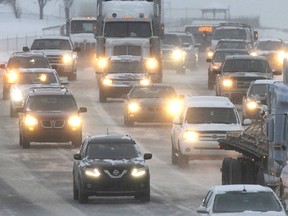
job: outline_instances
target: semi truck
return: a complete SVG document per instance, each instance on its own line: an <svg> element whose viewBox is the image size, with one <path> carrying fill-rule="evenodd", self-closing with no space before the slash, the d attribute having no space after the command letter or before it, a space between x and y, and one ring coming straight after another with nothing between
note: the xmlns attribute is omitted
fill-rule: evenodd
<svg viewBox="0 0 288 216"><path fill-rule="evenodd" d="M97 19L96 54L97 60L113 56L126 55L140 56L151 63L151 59L154 59L154 63L150 64L150 71L156 74L154 82L161 82L162 80L161 40L164 32L164 27L162 23L162 9L161 0L133 0L117 0L97 0ZM102 70L97 63L95 67L96 72ZM151 68L152 65L155 68Z"/></svg>
<svg viewBox="0 0 288 216"><path fill-rule="evenodd" d="M281 199L283 197L284 187L287 179L282 180L281 175L283 168L287 166L288 128L288 68L287 59L284 60L283 81L277 81L267 86L267 105L263 105L260 107L259 118L251 123L243 133L239 136L228 135L225 139L219 139L219 145L220 149L229 150L233 150L242 153L242 157L234 158L225 157L222 163L221 171L222 173L222 184L259 184L268 186L276 190Z"/></svg>

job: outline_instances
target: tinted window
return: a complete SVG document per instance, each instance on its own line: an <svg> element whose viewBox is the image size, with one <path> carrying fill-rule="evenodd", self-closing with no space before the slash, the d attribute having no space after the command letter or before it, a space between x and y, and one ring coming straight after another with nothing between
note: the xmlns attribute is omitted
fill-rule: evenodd
<svg viewBox="0 0 288 216"><path fill-rule="evenodd" d="M87 154L86 154L89 159L127 159L136 158L140 156L139 150L135 144L130 144L120 143L122 144L116 143L89 143L87 149Z"/></svg>
<svg viewBox="0 0 288 216"><path fill-rule="evenodd" d="M68 50L72 50L72 48L68 40L56 39L35 39L31 47L31 50L35 50L52 49Z"/></svg>
<svg viewBox="0 0 288 216"><path fill-rule="evenodd" d="M186 118L187 123L192 124L212 124L210 123L219 124L236 124L238 123L237 119L236 114L233 108L229 108L199 107L193 108L195 107L188 108Z"/></svg>
<svg viewBox="0 0 288 216"><path fill-rule="evenodd" d="M11 69L12 68L50 68L50 66L48 60L43 56L26 56L28 57L22 56L14 56L16 57L11 57L8 62L7 67Z"/></svg>
<svg viewBox="0 0 288 216"><path fill-rule="evenodd" d="M16 83L19 84L45 84L58 83L57 79L53 73L33 73L25 72L23 73L19 73L18 79L17 79Z"/></svg>
<svg viewBox="0 0 288 216"><path fill-rule="evenodd" d="M151 27L149 22L122 22L124 23L116 22L107 22L105 23L104 36L107 37L150 37L152 36Z"/></svg>
<svg viewBox="0 0 288 216"><path fill-rule="evenodd" d="M261 50L266 51L281 50L283 47L283 46L282 42L278 41L261 41L257 43L257 49Z"/></svg>
<svg viewBox="0 0 288 216"><path fill-rule="evenodd" d="M231 28L224 29L220 28L222 29L216 29L214 33L213 38L214 40L227 39L236 39L247 40L247 37L245 29L229 29Z"/></svg>
<svg viewBox="0 0 288 216"><path fill-rule="evenodd" d="M281 211L282 209L279 202L278 201L274 195L270 192L259 192L255 193L239 192L229 192L227 193L219 194L215 196L215 198L213 208L213 212L216 213L238 212L249 211L257 211L261 212L276 211Z"/></svg>
<svg viewBox="0 0 288 216"><path fill-rule="evenodd" d="M38 95L36 96L31 96L28 101L27 108L31 110L32 111L51 111L55 110L68 111L73 111L77 110L76 102L75 101L73 97L68 95Z"/></svg>
<svg viewBox="0 0 288 216"><path fill-rule="evenodd" d="M185 43L189 43L189 45L193 45L193 41L191 36L185 35L179 35L180 38L182 43L184 44Z"/></svg>
<svg viewBox="0 0 288 216"><path fill-rule="evenodd" d="M96 33L96 20L73 20L72 22L71 20L71 25L70 30L72 34L77 33Z"/></svg>
<svg viewBox="0 0 288 216"><path fill-rule="evenodd" d="M174 34L176 35L172 34L171 35L169 34L165 35L164 34L163 43L165 45L169 45L178 46L182 46L182 44L180 38L179 39L178 35Z"/></svg>
<svg viewBox="0 0 288 216"><path fill-rule="evenodd" d="M131 97L136 98L170 98L176 97L176 93L174 89L171 87L166 87L149 86L145 87L139 87L133 88L132 92Z"/></svg>
<svg viewBox="0 0 288 216"><path fill-rule="evenodd" d="M222 62L224 61L226 56L231 55L247 55L249 54L246 50L245 52L241 51L227 51L223 52L223 51L220 52L216 51L213 56L213 61L218 62Z"/></svg>
<svg viewBox="0 0 288 216"><path fill-rule="evenodd" d="M270 68L268 63L266 61L260 60L239 59L234 59L225 61L223 69L223 72L258 72L265 73L270 72Z"/></svg>

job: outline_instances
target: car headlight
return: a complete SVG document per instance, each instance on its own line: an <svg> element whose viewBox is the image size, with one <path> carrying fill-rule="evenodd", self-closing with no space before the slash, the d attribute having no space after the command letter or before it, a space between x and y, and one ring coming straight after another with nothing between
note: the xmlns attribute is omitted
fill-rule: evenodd
<svg viewBox="0 0 288 216"><path fill-rule="evenodd" d="M183 135L183 139L189 141L197 141L199 138L199 133L198 133L194 131L188 130L184 132Z"/></svg>
<svg viewBox="0 0 288 216"><path fill-rule="evenodd" d="M134 113L139 111L140 109L140 105L139 104L135 102L132 102L128 104L128 110L130 113Z"/></svg>
<svg viewBox="0 0 288 216"><path fill-rule="evenodd" d="M71 128L72 127L73 130L75 130L81 126L81 118L77 115L73 116L71 116L68 120L68 124Z"/></svg>
<svg viewBox="0 0 288 216"><path fill-rule="evenodd" d="M73 59L72 55L68 54L64 54L66 55L63 55L63 60L64 64L71 64L73 60Z"/></svg>
<svg viewBox="0 0 288 216"><path fill-rule="evenodd" d="M25 116L24 123L27 128L32 131L38 124L38 120L34 117L30 115L26 115L28 116Z"/></svg>
<svg viewBox="0 0 288 216"><path fill-rule="evenodd" d="M47 80L47 75L46 74L42 74L39 76L39 80L42 82L46 82Z"/></svg>
<svg viewBox="0 0 288 216"><path fill-rule="evenodd" d="M158 61L154 58L149 58L148 60L147 58L146 64L146 68L149 70L153 70L157 69L159 65Z"/></svg>
<svg viewBox="0 0 288 216"><path fill-rule="evenodd" d="M108 60L105 58L100 58L99 60L98 58L97 65L99 68L99 69L103 69L102 70L106 68L108 65Z"/></svg>
<svg viewBox="0 0 288 216"><path fill-rule="evenodd" d="M279 53L278 51L277 59L279 63L283 63L283 61L286 57L287 59L287 55L284 51L280 51Z"/></svg>
<svg viewBox="0 0 288 216"><path fill-rule="evenodd" d="M222 82L223 87L230 88L233 86L233 80L229 79L224 79Z"/></svg>
<svg viewBox="0 0 288 216"><path fill-rule="evenodd" d="M254 51L253 51L249 54L252 56L258 56L258 53Z"/></svg>
<svg viewBox="0 0 288 216"><path fill-rule="evenodd" d="M11 100L17 102L23 101L24 97L23 99L23 94L21 90L19 89L11 89L10 96L11 94Z"/></svg>
<svg viewBox="0 0 288 216"><path fill-rule="evenodd" d="M172 56L173 59L178 61L183 59L185 55L185 51L184 51L180 49L175 49L174 51L173 49Z"/></svg>
<svg viewBox="0 0 288 216"><path fill-rule="evenodd" d="M131 173L132 176L136 178L144 176L146 173L147 172L145 168L134 168Z"/></svg>
<svg viewBox="0 0 288 216"><path fill-rule="evenodd" d="M180 100L174 99L175 100L170 100L168 103L167 107L167 111L170 115L174 116L179 113L181 112L182 108L182 102Z"/></svg>
<svg viewBox="0 0 288 216"><path fill-rule="evenodd" d="M213 65L213 69L217 70L220 69L221 63L214 63Z"/></svg>
<svg viewBox="0 0 288 216"><path fill-rule="evenodd" d="M16 71L11 70L10 72L9 70L6 74L7 82L10 83L15 83L17 81L18 77L18 73Z"/></svg>
<svg viewBox="0 0 288 216"><path fill-rule="evenodd" d="M206 55L207 58L212 58L214 54L214 52L212 51L208 51Z"/></svg>
<svg viewBox="0 0 288 216"><path fill-rule="evenodd" d="M146 86L150 84L151 83L150 79L146 78L140 80L140 85Z"/></svg>
<svg viewBox="0 0 288 216"><path fill-rule="evenodd" d="M113 83L113 81L112 80L108 78L104 78L102 81L103 85L108 86L112 85Z"/></svg>
<svg viewBox="0 0 288 216"><path fill-rule="evenodd" d="M101 175L100 171L96 168L85 168L85 175L91 177L97 178L101 176Z"/></svg>
<svg viewBox="0 0 288 216"><path fill-rule="evenodd" d="M252 110L256 110L254 109L258 108L258 103L255 101L249 101L246 105L247 109Z"/></svg>

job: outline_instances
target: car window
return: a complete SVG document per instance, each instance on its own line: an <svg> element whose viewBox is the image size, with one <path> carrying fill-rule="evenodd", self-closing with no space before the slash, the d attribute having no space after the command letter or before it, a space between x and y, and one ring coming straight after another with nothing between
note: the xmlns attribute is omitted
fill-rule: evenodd
<svg viewBox="0 0 288 216"><path fill-rule="evenodd" d="M170 87L160 87L152 86L149 86L145 87L138 87L133 89L131 96L133 98L171 98L176 97L176 93L174 89Z"/></svg>
<svg viewBox="0 0 288 216"><path fill-rule="evenodd" d="M266 73L270 71L270 69L268 64L266 61L260 60L241 59L231 59L233 60L229 60L225 61L225 63L223 67L223 72L257 72Z"/></svg>
<svg viewBox="0 0 288 216"><path fill-rule="evenodd" d="M282 42L278 41L261 41L257 43L256 49L266 51L280 50L284 47L283 46Z"/></svg>
<svg viewBox="0 0 288 216"><path fill-rule="evenodd" d="M186 118L186 122L190 124L236 124L238 123L236 114L233 108L228 108L206 107L191 107L187 109Z"/></svg>
<svg viewBox="0 0 288 216"><path fill-rule="evenodd" d="M254 85L252 86L250 91L250 95L254 96L258 96L262 97L267 96L268 84L256 84L258 85Z"/></svg>
<svg viewBox="0 0 288 216"><path fill-rule="evenodd" d="M30 56L28 57L21 56L17 57L11 57L8 62L7 67L11 69L12 68L50 68L50 66L48 60L43 56L44 57L38 56Z"/></svg>
<svg viewBox="0 0 288 216"><path fill-rule="evenodd" d="M75 101L73 97L72 96L62 95L36 95L34 96L30 96L27 104L27 108L32 111L59 111L57 110L66 111L73 111L77 110L77 106Z"/></svg>
<svg viewBox="0 0 288 216"><path fill-rule="evenodd" d="M246 192L226 192L228 193L218 194L216 195L214 201L213 208L213 212L216 213L240 212L247 211L257 211L261 212L276 211L280 211L282 210L281 206L279 202L273 193L269 192L252 192L254 193Z"/></svg>
<svg viewBox="0 0 288 216"><path fill-rule="evenodd" d="M169 34L165 35L164 34L163 43L165 45L169 45L178 46L182 46L182 44L180 38L179 39L178 35L174 34L176 35L172 34L171 35Z"/></svg>
<svg viewBox="0 0 288 216"><path fill-rule="evenodd" d="M250 53L246 52L239 51L235 51L219 52L221 51L217 52L217 50L213 56L213 61L218 62L222 62L224 61L226 56L233 55L247 55Z"/></svg>
<svg viewBox="0 0 288 216"><path fill-rule="evenodd" d="M136 158L140 156L139 152L135 144L117 143L90 143L87 147L87 155L88 159L129 159Z"/></svg>
<svg viewBox="0 0 288 216"><path fill-rule="evenodd" d="M219 28L221 29L216 29L214 33L213 38L214 40L227 39L234 39L247 40L247 35L245 29L233 29L229 28L225 29L223 28Z"/></svg>
<svg viewBox="0 0 288 216"><path fill-rule="evenodd" d="M37 39L33 41L31 48L31 50L35 50L52 49L68 50L72 50L72 48L68 40L58 39Z"/></svg>
<svg viewBox="0 0 288 216"><path fill-rule="evenodd" d="M19 73L18 79L17 79L16 83L19 84L47 84L58 83L58 81L54 74L52 73L33 73L26 72L22 73Z"/></svg>

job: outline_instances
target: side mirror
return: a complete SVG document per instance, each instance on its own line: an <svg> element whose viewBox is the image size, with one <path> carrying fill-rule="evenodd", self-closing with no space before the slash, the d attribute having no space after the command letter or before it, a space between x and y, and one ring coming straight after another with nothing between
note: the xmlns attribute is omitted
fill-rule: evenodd
<svg viewBox="0 0 288 216"><path fill-rule="evenodd" d="M77 153L73 155L73 158L76 160L81 160L82 159L81 154Z"/></svg>
<svg viewBox="0 0 288 216"><path fill-rule="evenodd" d="M197 209L197 213L202 214L209 214L209 212L205 207L201 206Z"/></svg>
<svg viewBox="0 0 288 216"><path fill-rule="evenodd" d="M251 119L244 119L243 123L242 124L242 125L247 126L251 124L252 123Z"/></svg>
<svg viewBox="0 0 288 216"><path fill-rule="evenodd" d="M84 113L87 112L87 108L85 107L80 107L79 110L80 113Z"/></svg>
<svg viewBox="0 0 288 216"><path fill-rule="evenodd" d="M212 59L210 58L206 58L206 62L212 62Z"/></svg>
<svg viewBox="0 0 288 216"><path fill-rule="evenodd" d="M258 41L259 36L258 31L254 31L253 34L255 42L257 39Z"/></svg>
<svg viewBox="0 0 288 216"><path fill-rule="evenodd" d="M65 77L62 78L61 76L60 81L62 85L66 85L70 83L69 82L67 78L66 77L64 78Z"/></svg>
<svg viewBox="0 0 288 216"><path fill-rule="evenodd" d="M25 46L22 48L23 52L28 52L29 50L30 49L26 46Z"/></svg>
<svg viewBox="0 0 288 216"><path fill-rule="evenodd" d="M81 52L81 48L79 47L77 47L72 50L78 53L79 52Z"/></svg>
<svg viewBox="0 0 288 216"><path fill-rule="evenodd" d="M21 113L25 110L24 109L23 107L18 107L17 109L16 107L16 112Z"/></svg>
<svg viewBox="0 0 288 216"><path fill-rule="evenodd" d="M182 123L179 118L178 116L173 119L173 124L178 125L182 125Z"/></svg>
<svg viewBox="0 0 288 216"><path fill-rule="evenodd" d="M145 159L143 160L150 160L152 158L152 154L150 153L145 153L143 158Z"/></svg>
<svg viewBox="0 0 288 216"><path fill-rule="evenodd" d="M128 95L126 94L125 94L121 95L122 100L123 99L127 99L126 100L128 99Z"/></svg>

